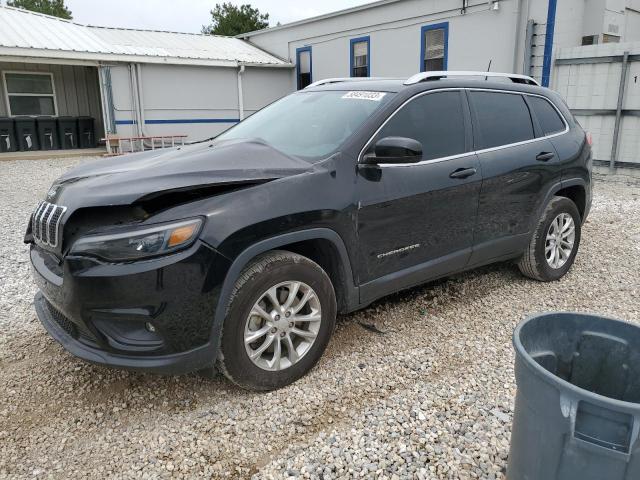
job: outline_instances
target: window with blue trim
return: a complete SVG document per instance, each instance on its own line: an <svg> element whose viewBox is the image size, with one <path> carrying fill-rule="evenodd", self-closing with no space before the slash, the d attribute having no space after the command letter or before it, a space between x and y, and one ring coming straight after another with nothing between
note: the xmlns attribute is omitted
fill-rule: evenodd
<svg viewBox="0 0 640 480"><path fill-rule="evenodd" d="M298 48L296 51L296 64L297 86L298 90L302 89L309 85L313 82L312 77L312 55L311 46Z"/></svg>
<svg viewBox="0 0 640 480"><path fill-rule="evenodd" d="M350 40L350 77L370 77L370 38L366 36L364 37L355 38Z"/></svg>
<svg viewBox="0 0 640 480"><path fill-rule="evenodd" d="M436 24L421 27L421 60L420 67L421 71L438 71L447 70L448 50L448 22Z"/></svg>

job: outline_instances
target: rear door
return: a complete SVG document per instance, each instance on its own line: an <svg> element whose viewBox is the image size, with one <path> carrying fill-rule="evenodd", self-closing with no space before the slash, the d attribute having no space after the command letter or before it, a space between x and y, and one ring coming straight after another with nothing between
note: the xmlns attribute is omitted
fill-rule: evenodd
<svg viewBox="0 0 640 480"><path fill-rule="evenodd" d="M560 170L556 151L532 114L525 95L515 92L484 90L468 90L472 114L474 134L474 145L482 169L483 181L479 199L478 219L474 237L474 251L469 265L482 263L522 251L527 245L538 208L549 188L560 179Z"/></svg>
<svg viewBox="0 0 640 480"><path fill-rule="evenodd" d="M359 269L363 301L422 281L464 267L470 256L480 188L482 178L477 158L473 152L468 105L463 90L449 90L424 93L412 98L393 114L369 143L364 153L368 153L378 139L393 136L407 137L420 141L423 149L423 160L416 164L367 166L360 165L357 188L359 201L358 230L360 253Z"/></svg>

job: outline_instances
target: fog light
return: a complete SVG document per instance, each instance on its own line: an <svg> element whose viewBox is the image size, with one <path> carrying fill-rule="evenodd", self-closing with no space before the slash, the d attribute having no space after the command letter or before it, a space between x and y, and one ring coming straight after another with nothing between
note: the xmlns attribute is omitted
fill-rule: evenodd
<svg viewBox="0 0 640 480"><path fill-rule="evenodd" d="M145 327L149 332L156 332L156 328L152 323L148 322L146 322Z"/></svg>

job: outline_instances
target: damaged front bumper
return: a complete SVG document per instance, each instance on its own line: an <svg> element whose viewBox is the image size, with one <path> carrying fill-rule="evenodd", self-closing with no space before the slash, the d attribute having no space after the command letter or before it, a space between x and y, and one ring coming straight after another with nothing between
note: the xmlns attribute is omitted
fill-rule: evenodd
<svg viewBox="0 0 640 480"><path fill-rule="evenodd" d="M57 268L47 252L33 245L31 251L34 278L40 290L36 295L35 306L40 321L53 338L71 353L88 362L122 368L168 374L186 373L211 366L216 358L218 341L211 334L219 286L229 265L227 260L205 244L198 242L185 251L150 260L125 264L106 264L85 258L68 258Z"/></svg>

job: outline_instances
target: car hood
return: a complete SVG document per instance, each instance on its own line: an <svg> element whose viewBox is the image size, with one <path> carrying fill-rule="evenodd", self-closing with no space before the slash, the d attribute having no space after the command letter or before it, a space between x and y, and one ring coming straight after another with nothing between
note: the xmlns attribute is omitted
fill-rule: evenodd
<svg viewBox="0 0 640 480"><path fill-rule="evenodd" d="M54 182L47 195L47 201L65 206L70 210L93 206L126 205L167 193L196 190L219 186L237 187L248 186L302 173L313 168L311 163L284 154L260 141L235 140L221 143L206 142L194 145L107 158L83 164L69 171Z"/></svg>

